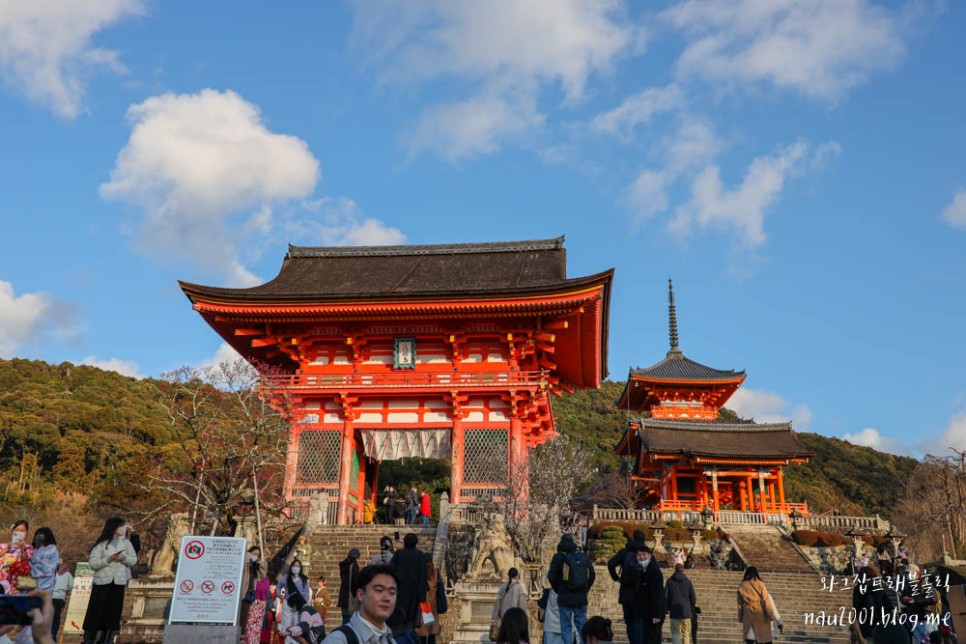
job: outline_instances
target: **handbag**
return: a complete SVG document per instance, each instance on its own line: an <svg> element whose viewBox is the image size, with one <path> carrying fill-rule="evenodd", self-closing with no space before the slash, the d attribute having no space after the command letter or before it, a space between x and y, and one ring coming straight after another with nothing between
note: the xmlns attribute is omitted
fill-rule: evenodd
<svg viewBox="0 0 966 644"><path fill-rule="evenodd" d="M489 631L489 639L495 642L499 636L500 624L497 622L491 624Z"/></svg>
<svg viewBox="0 0 966 644"><path fill-rule="evenodd" d="M252 588L250 588L245 595L242 602L249 603L253 603L256 597L255 594L255 590Z"/></svg>
<svg viewBox="0 0 966 644"><path fill-rule="evenodd" d="M446 594L445 584L440 580L438 579L436 589L437 614L445 614L448 609L448 602Z"/></svg>
<svg viewBox="0 0 966 644"><path fill-rule="evenodd" d="M434 624L436 620L433 614L431 605L427 600L419 603L420 617L420 624L423 626L428 626Z"/></svg>

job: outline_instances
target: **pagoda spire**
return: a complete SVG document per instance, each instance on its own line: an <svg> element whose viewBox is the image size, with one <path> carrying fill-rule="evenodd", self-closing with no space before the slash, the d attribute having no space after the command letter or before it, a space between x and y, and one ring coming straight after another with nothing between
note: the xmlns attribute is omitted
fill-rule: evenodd
<svg viewBox="0 0 966 644"><path fill-rule="evenodd" d="M684 355L679 348L679 340L673 289L673 283L671 278L668 279L669 295L669 330L670 348L668 352L668 357Z"/></svg>

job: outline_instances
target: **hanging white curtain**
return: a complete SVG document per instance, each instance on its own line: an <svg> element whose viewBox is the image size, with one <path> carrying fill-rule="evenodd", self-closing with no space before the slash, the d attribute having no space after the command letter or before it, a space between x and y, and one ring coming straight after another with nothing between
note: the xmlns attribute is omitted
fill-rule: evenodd
<svg viewBox="0 0 966 644"><path fill-rule="evenodd" d="M406 457L413 457L442 459L451 457L451 429L416 429L398 430L366 429L360 430L366 456L371 460L379 462L386 460L395 460Z"/></svg>

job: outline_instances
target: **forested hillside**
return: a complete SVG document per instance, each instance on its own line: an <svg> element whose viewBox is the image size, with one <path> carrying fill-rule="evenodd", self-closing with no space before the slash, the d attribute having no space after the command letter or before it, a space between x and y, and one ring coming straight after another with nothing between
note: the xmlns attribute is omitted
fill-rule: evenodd
<svg viewBox="0 0 966 644"><path fill-rule="evenodd" d="M158 404L157 381L138 380L92 367L17 359L0 361L0 431L0 501L9 508L50 507L59 491L82 494L90 511L111 511L144 491L131 489L147 459L172 447L176 435L164 408ZM877 513L890 517L917 462L811 433L798 433L801 442L816 454L809 464L787 468L786 489L789 500L807 499L813 510L835 509L843 513ZM620 465L612 450L624 432L627 413L614 408L624 383L607 381L598 389L567 394L552 401L558 430L592 449L594 464L603 471L614 471Z"/></svg>

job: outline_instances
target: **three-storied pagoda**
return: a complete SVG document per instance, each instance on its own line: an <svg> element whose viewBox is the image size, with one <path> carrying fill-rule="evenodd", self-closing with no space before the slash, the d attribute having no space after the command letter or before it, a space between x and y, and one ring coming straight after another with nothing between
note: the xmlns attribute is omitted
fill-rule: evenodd
<svg viewBox="0 0 966 644"><path fill-rule="evenodd" d="M641 415L629 420L627 429L616 449L617 454L632 458L634 462L632 478L641 490L644 505L663 510L734 510L769 513L808 512L805 503L786 503L783 481L783 468L791 463L805 463L812 454L800 444L789 422L760 424L749 421L732 422L721 418L719 412L745 379L745 372L714 369L687 358L679 347L673 287L669 279L669 310L670 348L665 359L648 368L630 370L626 386L617 404L618 408Z"/></svg>
<svg viewBox="0 0 966 644"><path fill-rule="evenodd" d="M555 435L549 394L564 389L597 387L606 373L607 319L613 270L578 278L568 278L562 238L502 243L365 247L290 247L277 277L265 284L244 290L180 283L183 290L204 320L243 356L263 371L263 382L294 397L296 411L291 423L285 482L286 497L303 503L316 493L328 500L336 523L362 522L364 502L378 495L378 462L406 457L451 458L451 499L456 503L499 494L506 486L509 471L526 464L528 450Z"/></svg>

